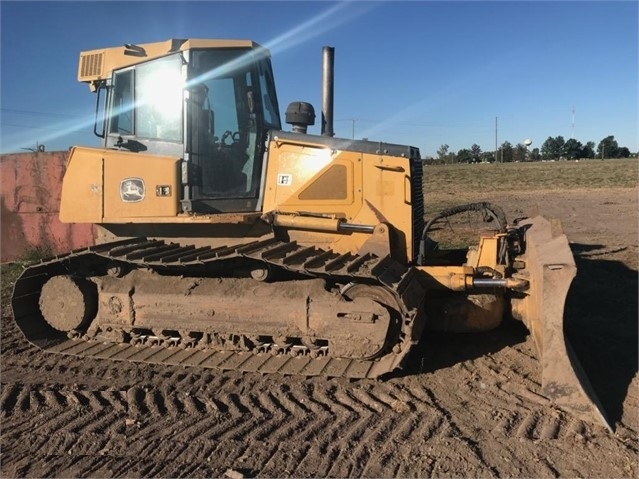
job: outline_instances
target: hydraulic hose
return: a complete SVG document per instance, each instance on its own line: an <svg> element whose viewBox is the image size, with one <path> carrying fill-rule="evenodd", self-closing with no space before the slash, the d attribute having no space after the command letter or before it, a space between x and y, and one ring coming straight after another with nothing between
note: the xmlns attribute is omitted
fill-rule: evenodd
<svg viewBox="0 0 639 479"><path fill-rule="evenodd" d="M465 204L447 208L439 213L426 224L423 230L420 243L420 249L418 257L418 264L423 264L426 256L426 245L429 241L428 233L434 224L441 219L457 215L469 211L479 211L484 213L484 221L488 222L492 221L496 221L498 225L498 229L500 233L506 233L507 221L504 211L499 206L486 202L478 202L476 203Z"/></svg>

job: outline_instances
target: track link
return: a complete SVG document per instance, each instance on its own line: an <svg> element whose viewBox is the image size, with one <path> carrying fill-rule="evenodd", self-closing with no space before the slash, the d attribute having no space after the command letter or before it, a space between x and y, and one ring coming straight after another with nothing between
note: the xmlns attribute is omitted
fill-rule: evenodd
<svg viewBox="0 0 639 479"><path fill-rule="evenodd" d="M373 255L339 254L331 250L302 246L270 237L259 241L216 248L168 243L163 240L136 238L98 245L78 250L43 261L26 269L15 284L12 301L15 321L28 341L47 352L102 359L265 373L292 375L358 378L375 378L399 368L412 345L418 341L423 328L424 316L422 311L423 291L415 277L415 271L400 264L389 257L380 258ZM51 277L63 274L72 274L98 267L105 268L113 264L136 268L147 268L173 275L191 275L194 270L206 271L230 261L241 263L257 262L308 276L329 279L341 284L358 283L381 286L391 292L401 309L401 330L397 341L384 355L371 360L335 358L328 356L312 357L307 355L298 357L255 350L247 351L228 351L213 349L183 349L174 347L101 341L76 338L72 339L50 327L41 315L38 299L43 286Z"/></svg>

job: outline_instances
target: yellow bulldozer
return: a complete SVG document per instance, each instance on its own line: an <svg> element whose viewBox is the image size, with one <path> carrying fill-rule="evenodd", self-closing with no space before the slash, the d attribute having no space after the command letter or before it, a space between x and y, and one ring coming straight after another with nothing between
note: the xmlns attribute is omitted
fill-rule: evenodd
<svg viewBox="0 0 639 479"><path fill-rule="evenodd" d="M315 121L314 106L302 101L289 104L284 114L291 131L282 130L269 50L251 41L174 39L163 42L125 45L80 53L78 78L97 94L95 134L103 140L102 148L72 147L62 187L60 221L97 224L109 235L108 241L51 258L27 268L16 283L12 300L15 321L29 341L45 351L83 357L254 372L354 378L379 378L401 368L412 348L428 330L481 331L497 327L506 314L524 322L533 336L541 361L542 394L583 418L606 419L563 334L564 301L577 268L559 222L537 216L508 223L501 208L489 203L463 204L443 211L427 222L424 217L423 166L418 147L333 137L334 48L323 48L321 135L306 132ZM466 212L480 213L492 227L469 248L444 249L432 238L438 224Z"/></svg>

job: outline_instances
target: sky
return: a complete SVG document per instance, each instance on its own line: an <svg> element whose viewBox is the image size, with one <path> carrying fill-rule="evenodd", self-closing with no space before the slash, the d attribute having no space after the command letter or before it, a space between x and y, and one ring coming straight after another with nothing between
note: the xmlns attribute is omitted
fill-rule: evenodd
<svg viewBox="0 0 639 479"><path fill-rule="evenodd" d="M395 1L233 1L162 1L122 2L110 1L0 1L0 152L17 152L42 145L49 151L64 150L73 145L100 146L100 141L93 133L96 98L86 85L76 81L80 51L138 43L147 43L176 38L217 38L250 39L270 49L282 118L290 101L306 101L313 104L318 115L321 110L321 47L335 47L334 122L336 136L411 145L420 148L422 157L435 156L443 143L455 151L477 144L486 152L507 141L514 145L530 139L533 147L540 147L549 136L596 143L612 134L620 145L639 152L638 45L639 1ZM319 119L308 133L320 134Z"/></svg>

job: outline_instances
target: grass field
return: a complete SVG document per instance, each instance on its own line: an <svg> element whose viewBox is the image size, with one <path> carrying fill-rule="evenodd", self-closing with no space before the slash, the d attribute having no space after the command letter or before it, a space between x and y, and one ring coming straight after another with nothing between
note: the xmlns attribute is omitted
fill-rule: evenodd
<svg viewBox="0 0 639 479"><path fill-rule="evenodd" d="M635 159L625 159L623 160L602 160L514 163L435 165L424 166L424 181L427 191L440 188L442 184L454 185L454 189L497 191L522 190L531 191L553 189L632 187L638 186L639 161Z"/></svg>
<svg viewBox="0 0 639 479"><path fill-rule="evenodd" d="M427 213L440 210L451 205L472 201L479 201L495 193L540 192L559 191L575 189L630 188L637 187L639 179L639 161L635 159L622 160L594 160L517 163L435 165L424 166L424 185L426 209Z"/></svg>
<svg viewBox="0 0 639 479"><path fill-rule="evenodd" d="M26 250L22 257L15 261L1 264L0 267L0 307L4 308L10 301L14 283L27 265L37 262L52 255L52 251L50 247L41 247L37 248L30 248Z"/></svg>

